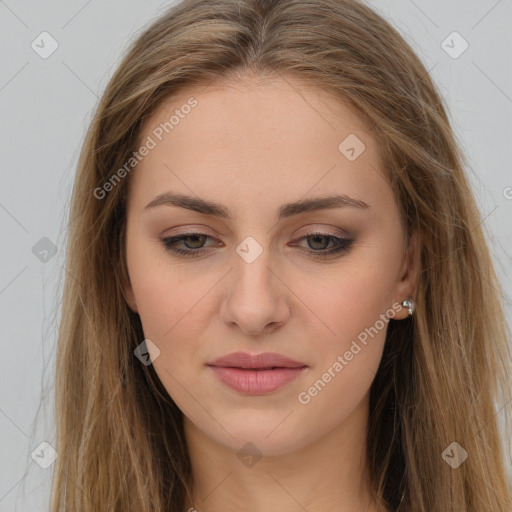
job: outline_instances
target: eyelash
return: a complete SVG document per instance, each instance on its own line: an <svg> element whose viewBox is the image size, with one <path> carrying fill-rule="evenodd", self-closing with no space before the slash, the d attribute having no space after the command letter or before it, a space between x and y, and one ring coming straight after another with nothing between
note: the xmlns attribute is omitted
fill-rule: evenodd
<svg viewBox="0 0 512 512"><path fill-rule="evenodd" d="M298 239L298 242L308 238L317 237L323 237L337 241L338 247L328 250L316 251L312 250L308 251L316 258L326 258L335 255L349 252L354 240L339 237L315 231L313 231ZM206 250L205 248L193 249L187 249L187 250L175 247L175 245L184 239L195 236L204 236L211 239L212 237L203 233L192 232L172 237L168 237L161 239L165 249L186 257L193 258L200 257Z"/></svg>

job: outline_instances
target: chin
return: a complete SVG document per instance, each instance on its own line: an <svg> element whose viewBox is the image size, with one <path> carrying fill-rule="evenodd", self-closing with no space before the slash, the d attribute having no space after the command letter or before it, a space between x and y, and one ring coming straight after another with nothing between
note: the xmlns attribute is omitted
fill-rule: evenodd
<svg viewBox="0 0 512 512"><path fill-rule="evenodd" d="M265 427L255 429L254 425L241 425L237 428L233 427L227 427L227 430L231 433L233 437L226 435L221 438L216 440L227 448L237 453L237 456L242 457L247 453L262 456L281 456L295 451L307 444L307 440L303 436L304 433L295 432L288 429L277 428L275 423L271 428Z"/></svg>

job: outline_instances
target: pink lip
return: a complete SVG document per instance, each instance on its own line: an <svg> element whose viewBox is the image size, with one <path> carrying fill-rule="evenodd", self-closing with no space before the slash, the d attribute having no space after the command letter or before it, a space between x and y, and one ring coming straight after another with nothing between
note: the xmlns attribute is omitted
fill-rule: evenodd
<svg viewBox="0 0 512 512"><path fill-rule="evenodd" d="M274 368L272 367L285 368L298 368L308 366L304 363L295 361L280 354L271 352L267 352L256 354L251 354L244 352L235 352L217 359L208 365L220 367L225 367L257 369Z"/></svg>
<svg viewBox="0 0 512 512"><path fill-rule="evenodd" d="M215 376L225 384L238 391L250 394L260 394L272 392L297 378L308 367L303 363L298 362L276 353L264 353L252 355L244 352L236 352L218 359L208 365L212 370Z"/></svg>

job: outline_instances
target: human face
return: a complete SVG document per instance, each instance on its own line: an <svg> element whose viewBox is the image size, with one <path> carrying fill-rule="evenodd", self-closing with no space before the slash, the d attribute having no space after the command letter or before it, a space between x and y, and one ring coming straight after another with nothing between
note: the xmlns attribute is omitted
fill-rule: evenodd
<svg viewBox="0 0 512 512"><path fill-rule="evenodd" d="M385 177L376 141L354 109L324 92L289 80L278 79L263 84L248 76L237 82L220 82L205 89L189 89L158 109L144 124L139 139L142 144L150 137L156 144L132 172L127 208L126 256L130 283L125 286L129 306L139 314L145 335L161 352L152 362L159 378L188 421L213 441L236 450L249 441L267 455L280 455L310 444L340 426L368 397L368 391L379 366L388 323L382 318L405 318L406 311L398 305L411 293L410 260L404 257L404 236L395 199ZM293 374L296 378L272 391L238 391L223 382L209 364L222 356L239 351L250 353L277 352L306 366ZM163 193L181 194L220 205L226 215L167 204L147 206ZM282 205L334 195L352 198L336 207L316 210L284 209L285 215L279 218ZM190 255L178 254L164 244L166 238L195 233L169 247L188 251ZM158 130L178 108L179 122L167 133ZM192 95L197 102L194 108L182 108Z"/></svg>

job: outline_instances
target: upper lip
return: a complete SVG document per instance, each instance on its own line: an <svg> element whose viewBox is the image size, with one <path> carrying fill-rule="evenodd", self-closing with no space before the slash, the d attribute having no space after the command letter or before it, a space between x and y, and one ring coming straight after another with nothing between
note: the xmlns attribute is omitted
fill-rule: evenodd
<svg viewBox="0 0 512 512"><path fill-rule="evenodd" d="M308 366L302 362L298 362L278 353L267 352L256 354L252 354L244 352L234 352L217 359L208 365L211 366L241 368L253 368L257 369L272 368L299 368Z"/></svg>

